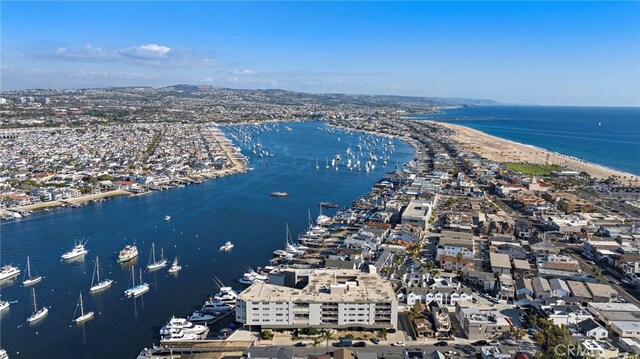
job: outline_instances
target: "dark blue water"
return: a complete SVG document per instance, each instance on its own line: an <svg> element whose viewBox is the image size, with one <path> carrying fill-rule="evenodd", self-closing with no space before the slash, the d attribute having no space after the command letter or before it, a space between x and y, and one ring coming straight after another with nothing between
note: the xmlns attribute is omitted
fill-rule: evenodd
<svg viewBox="0 0 640 359"><path fill-rule="evenodd" d="M640 108L600 107L551 107L521 106L501 106L499 107L474 107L446 110L441 114L419 116L419 118L442 120L454 120L453 123L476 129L498 137L543 148L579 158L608 167L640 176Z"/></svg>
<svg viewBox="0 0 640 359"><path fill-rule="evenodd" d="M20 287L21 277L15 284L1 288L2 300L19 301L1 315L1 344L13 358L132 358L143 347L158 341L158 329L172 314L185 316L201 305L208 295L218 292L211 279L216 276L229 285L242 289L236 281L246 266L265 266L275 250L284 246L286 221L294 237L307 225L307 210L311 209L314 219L318 214L317 202L332 201L344 206L368 190L391 166L384 169L380 166L371 173L324 169L325 158L340 153L344 158L346 147L355 147L359 135L332 135L317 129L319 122L289 124L293 131L266 132L259 135L263 147L273 153L267 165L247 151L253 171L203 183L137 197L121 198L75 209L62 209L33 215L29 219L1 224L1 262L25 265L28 254L36 271L46 279L35 287L39 305L51 306L48 317L35 325L24 324L31 312L30 289ZM166 257L179 256L183 269L177 278L170 277L163 270L143 275L151 285L151 291L136 300L123 298L123 291L129 287L130 271L116 264L116 251L136 239L140 253L137 265L146 266L152 241L163 247ZM96 254L100 256L104 275L118 281L105 292L92 295L88 293ZM90 237L87 247L90 251L84 262L63 264L58 259L72 245L75 238ZM87 309L96 311L97 317L81 326L70 325L80 290L84 296ZM396 150L388 163L403 163L412 157L411 147L394 140ZM235 248L229 253L219 253L219 247L227 240L234 242ZM271 191L287 191L290 196L286 198L269 197ZM316 158L320 160L321 170L315 170ZM163 221L165 215L173 216L170 222Z"/></svg>

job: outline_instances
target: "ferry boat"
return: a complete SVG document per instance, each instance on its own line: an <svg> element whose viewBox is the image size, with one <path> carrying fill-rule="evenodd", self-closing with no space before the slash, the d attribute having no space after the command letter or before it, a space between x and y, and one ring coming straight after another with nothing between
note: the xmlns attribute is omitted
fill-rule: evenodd
<svg viewBox="0 0 640 359"><path fill-rule="evenodd" d="M339 206L340 205L330 202L320 202L319 205L320 207L331 208L338 208Z"/></svg>
<svg viewBox="0 0 640 359"><path fill-rule="evenodd" d="M286 192L272 192L271 191L270 196L279 197L287 197L288 195L288 193Z"/></svg>
<svg viewBox="0 0 640 359"><path fill-rule="evenodd" d="M235 245L230 242L231 241L227 241L223 246L221 246L219 250L222 251L230 251L234 246Z"/></svg>
<svg viewBox="0 0 640 359"><path fill-rule="evenodd" d="M134 245L126 245L119 253L118 259L117 262L119 263L123 263L131 260L137 257L138 255L138 251L136 246Z"/></svg>
<svg viewBox="0 0 640 359"><path fill-rule="evenodd" d="M178 264L178 259L176 256L171 266L168 271L169 274L177 274L182 268L183 267Z"/></svg>
<svg viewBox="0 0 640 359"><path fill-rule="evenodd" d="M42 281L43 277L38 275L32 276L31 272L30 259L28 255L27 257L27 265L26 276L23 282L23 286L28 286L33 285Z"/></svg>
<svg viewBox="0 0 640 359"><path fill-rule="evenodd" d="M32 315L27 318L27 323L32 323L37 321L45 317L48 313L48 308L44 307L40 308L42 309L37 309L36 299L35 292L35 288L32 288L32 292L33 300L34 311Z"/></svg>
<svg viewBox="0 0 640 359"><path fill-rule="evenodd" d="M61 260L68 260L80 257L85 255L89 252L88 251L85 247L86 242L84 243L83 244L81 240L80 242L75 245L70 251L65 253L61 256Z"/></svg>
<svg viewBox="0 0 640 359"><path fill-rule="evenodd" d="M6 265L0 268L0 280L12 279L20 275L20 270L18 267L10 265Z"/></svg>
<svg viewBox="0 0 640 359"><path fill-rule="evenodd" d="M152 243L151 255L151 259L148 265L147 266L147 270L152 271L166 266L168 263L167 259L165 259L163 254L163 250L161 247L161 256L159 260L156 260L155 253L155 245L156 244Z"/></svg>
<svg viewBox="0 0 640 359"><path fill-rule="evenodd" d="M195 324L184 318L179 318L173 317L160 329L159 334L162 336L171 335L171 331L177 329L181 331L186 334L194 334L200 336L204 335L208 329L205 325L199 325Z"/></svg>
<svg viewBox="0 0 640 359"><path fill-rule="evenodd" d="M99 259L100 258L96 257L96 264L94 268L94 272L92 277L92 281L90 289L90 292L96 292L108 288L112 285L113 281L112 279L105 279L101 281L100 280L100 276Z"/></svg>
<svg viewBox="0 0 640 359"><path fill-rule="evenodd" d="M94 316L94 312L92 311L85 313L84 310L83 302L82 293L80 293L79 302L77 306L76 307L76 311L79 305L80 309L80 315L73 320L76 324L78 324L84 322L93 318Z"/></svg>
<svg viewBox="0 0 640 359"><path fill-rule="evenodd" d="M133 266L132 269L132 287L124 291L125 296L130 297L134 297L134 298L144 294L149 291L150 287L150 285L142 282L142 272L140 269L140 283L137 285L135 285L135 272Z"/></svg>
<svg viewBox="0 0 640 359"><path fill-rule="evenodd" d="M0 311L2 311L9 308L10 307L10 303L7 301L0 301Z"/></svg>

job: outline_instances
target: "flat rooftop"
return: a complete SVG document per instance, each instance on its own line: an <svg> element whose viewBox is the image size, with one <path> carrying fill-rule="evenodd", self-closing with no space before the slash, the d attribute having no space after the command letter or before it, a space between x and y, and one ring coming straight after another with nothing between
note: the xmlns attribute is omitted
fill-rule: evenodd
<svg viewBox="0 0 640 359"><path fill-rule="evenodd" d="M509 255L505 254L497 253L492 252L491 254L490 252L490 261L491 267L502 268L506 268L511 269L511 265Z"/></svg>
<svg viewBox="0 0 640 359"><path fill-rule="evenodd" d="M239 295L240 300L255 302L261 301L278 302L324 302L328 301L357 303L388 302L395 300L396 296L390 283L377 274L367 273L358 270L342 269L317 269L310 272L308 284L304 288L299 289L265 283L254 283Z"/></svg>

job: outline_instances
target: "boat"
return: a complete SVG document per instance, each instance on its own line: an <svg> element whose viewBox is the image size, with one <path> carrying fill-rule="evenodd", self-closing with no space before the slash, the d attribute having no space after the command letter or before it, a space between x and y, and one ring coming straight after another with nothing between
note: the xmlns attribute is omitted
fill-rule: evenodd
<svg viewBox="0 0 640 359"><path fill-rule="evenodd" d="M318 159L316 159L315 169L318 170L319 168L319 166Z"/></svg>
<svg viewBox="0 0 640 359"><path fill-rule="evenodd" d="M186 334L194 334L200 336L204 335L208 330L207 326L202 325L198 325L191 322L188 319L172 317L160 330L159 333L162 336L170 335L172 330L178 329L179 330Z"/></svg>
<svg viewBox="0 0 640 359"><path fill-rule="evenodd" d="M152 243L152 247L150 257L151 255L151 260L147 266L147 270L152 271L166 266L168 262L168 260L164 258L163 251L162 247L161 250L161 256L159 260L156 260L155 253L155 245L156 244Z"/></svg>
<svg viewBox="0 0 640 359"><path fill-rule="evenodd" d="M99 259L100 258L96 257L96 263L94 268L94 272L92 278L91 286L90 288L90 292L96 292L108 288L112 285L113 281L112 279L106 279L100 280L100 274Z"/></svg>
<svg viewBox="0 0 640 359"><path fill-rule="evenodd" d="M271 191L270 196L279 197L287 197L288 195L288 193L286 192L272 192Z"/></svg>
<svg viewBox="0 0 640 359"><path fill-rule="evenodd" d="M2 311L9 308L10 307L10 303L7 301L0 301L0 311Z"/></svg>
<svg viewBox="0 0 640 359"><path fill-rule="evenodd" d="M200 312L194 312L192 315L187 318L190 322L194 322L194 323L198 322L202 322L206 323L212 321L218 316L209 314L204 314Z"/></svg>
<svg viewBox="0 0 640 359"><path fill-rule="evenodd" d="M93 318L94 316L94 312L92 311L85 313L84 310L82 293L81 294L80 292L79 301L76 307L76 312L79 305L80 309L80 315L73 320L76 324L78 324L84 322Z"/></svg>
<svg viewBox="0 0 640 359"><path fill-rule="evenodd" d="M214 295L214 299L230 305L235 305L238 297L238 293L230 287L223 284L220 279L214 276L214 283L219 287L219 292Z"/></svg>
<svg viewBox="0 0 640 359"><path fill-rule="evenodd" d="M8 265L6 265L0 268L0 280L12 279L13 278L18 277L20 273L20 269L16 266Z"/></svg>
<svg viewBox="0 0 640 359"><path fill-rule="evenodd" d="M168 271L169 274L177 274L182 268L183 267L178 264L178 259L176 256L171 266Z"/></svg>
<svg viewBox="0 0 640 359"><path fill-rule="evenodd" d="M9 358L8 354L6 350L2 348L0 348L0 359L9 359Z"/></svg>
<svg viewBox="0 0 640 359"><path fill-rule="evenodd" d="M85 248L86 242L84 243L83 244L81 240L79 243L75 244L75 246L69 251L65 253L61 256L61 260L68 260L84 256L88 253L88 250Z"/></svg>
<svg viewBox="0 0 640 359"><path fill-rule="evenodd" d="M170 221L171 220L171 216L167 215L164 217L165 222L166 221Z"/></svg>
<svg viewBox="0 0 640 359"><path fill-rule="evenodd" d="M36 299L35 292L35 288L32 288L32 293L34 310L32 315L27 318L27 323L32 323L37 321L45 317L48 313L48 308L44 307L40 308L42 309L37 309Z"/></svg>
<svg viewBox="0 0 640 359"><path fill-rule="evenodd" d="M28 286L33 285L42 281L43 277L38 275L32 276L31 272L30 259L28 255L27 257L27 265L26 276L23 282L23 286Z"/></svg>
<svg viewBox="0 0 640 359"><path fill-rule="evenodd" d="M142 282L142 272L140 269L140 283L137 285L135 285L135 274L134 267L132 267L132 287L124 291L125 296L130 297L137 297L149 291L150 287L150 285Z"/></svg>
<svg viewBox="0 0 640 359"><path fill-rule="evenodd" d="M235 245L230 242L231 241L227 241L223 246L221 246L219 250L222 251L230 251L234 246Z"/></svg>
<svg viewBox="0 0 640 359"><path fill-rule="evenodd" d="M187 333L179 329L172 329L168 334L162 337L162 341L164 342L177 341L190 341L197 340L201 339L199 335Z"/></svg>
<svg viewBox="0 0 640 359"><path fill-rule="evenodd" d="M246 285L250 285L256 283L266 282L268 278L266 275L257 273L252 269L250 269L242 275L244 276L237 281L240 283Z"/></svg>
<svg viewBox="0 0 640 359"><path fill-rule="evenodd" d="M202 313L210 313L227 312L232 310L233 308L232 306L221 301L215 300L211 300L211 299L206 301L201 310Z"/></svg>
<svg viewBox="0 0 640 359"><path fill-rule="evenodd" d="M331 208L338 208L339 206L340 205L330 202L320 202L319 205L320 207Z"/></svg>
<svg viewBox="0 0 640 359"><path fill-rule="evenodd" d="M118 259L117 262L119 263L123 263L131 260L137 257L138 256L138 252L137 248L134 243L134 245L126 245L119 253Z"/></svg>

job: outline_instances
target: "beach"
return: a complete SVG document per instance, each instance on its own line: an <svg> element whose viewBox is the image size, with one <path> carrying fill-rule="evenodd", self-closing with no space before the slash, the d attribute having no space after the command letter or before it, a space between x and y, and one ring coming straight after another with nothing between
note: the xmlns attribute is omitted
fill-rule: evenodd
<svg viewBox="0 0 640 359"><path fill-rule="evenodd" d="M454 132L452 139L456 142L465 150L479 155L490 160L502 163L515 162L546 164L552 164L561 166L573 171L584 172L595 178L603 179L614 177L625 183L635 183L640 180L638 176L605 167L576 158L529 145L511 141L496 137L474 129L450 123L428 121L432 124L448 128Z"/></svg>

